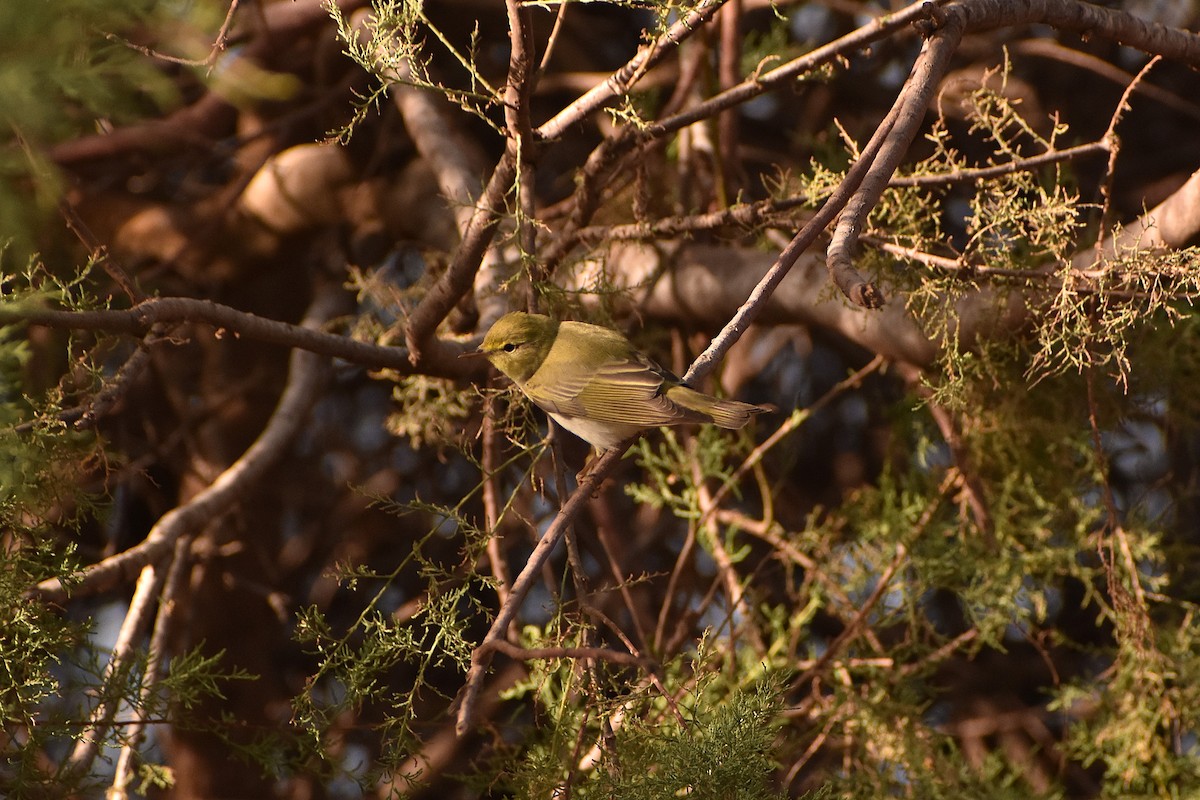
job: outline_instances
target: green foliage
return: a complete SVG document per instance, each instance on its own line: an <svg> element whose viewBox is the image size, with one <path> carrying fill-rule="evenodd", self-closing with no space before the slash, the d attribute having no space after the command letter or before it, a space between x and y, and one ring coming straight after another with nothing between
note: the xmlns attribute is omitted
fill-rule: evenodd
<svg viewBox="0 0 1200 800"><path fill-rule="evenodd" d="M398 407L398 411L388 417L387 428L392 434L409 438L415 449L425 445L465 447L465 423L472 411L474 392L464 392L451 381L418 375L398 379L393 390L393 399Z"/></svg>
<svg viewBox="0 0 1200 800"><path fill-rule="evenodd" d="M598 791L580 796L615 797L625 800L655 800L662 797L683 796L706 800L753 800L783 796L772 790L770 777L775 768L772 753L782 703L780 685L767 681L746 689L738 689L723 697L704 692L687 710L684 724L671 715L654 722L635 718L615 734L613 744L596 782Z"/></svg>
<svg viewBox="0 0 1200 800"><path fill-rule="evenodd" d="M750 668L742 676L721 670L719 649L702 645L693 659L679 658L664 666L661 689L644 680L631 685L627 675L606 671L601 664L586 672L567 658L533 663L531 677L507 696L536 695L540 715L539 734L525 753L501 753L510 790L519 797L552 796L569 784L572 797L630 800L680 796L733 800L777 797L770 778L776 766L772 758L783 701L783 682L776 677L758 677L762 671ZM582 770L572 769L581 756L580 742L596 743L600 750L584 757ZM529 627L524 631L530 647L545 643L543 633ZM580 704L586 696L593 702Z"/></svg>
<svg viewBox="0 0 1200 800"><path fill-rule="evenodd" d="M641 438L634 443L632 450L646 476L646 483L632 482L625 485L625 492L636 501L657 508L666 508L681 519L698 519L701 514L701 487L711 481L717 487L731 481L734 466L729 463L733 458L744 456L748 440L712 426L696 428L694 436L683 440L674 428L662 428L659 435Z"/></svg>
<svg viewBox="0 0 1200 800"><path fill-rule="evenodd" d="M342 712L370 707L384 710L377 728L386 744L375 762L355 778L366 785L385 776L406 777L405 763L421 749L416 729L431 700L443 699L434 680L438 671L466 672L472 649L467 627L487 613L480 597L486 581L463 566L473 563L486 543L486 534L463 515L460 508L415 502L399 506L381 498L377 502L402 518L428 521L430 525L393 570L383 573L348 564L338 576L348 590L363 599L361 610L348 625L335 627L317 608L301 609L294 634L319 663L305 690L294 699L294 717L300 739L300 757L309 764L322 764L329 774L339 774L339 765L330 761L330 745L326 738ZM467 544L463 564L441 564L423 552L429 544L447 536L465 536ZM402 576L415 569L425 590L407 613L396 609Z"/></svg>

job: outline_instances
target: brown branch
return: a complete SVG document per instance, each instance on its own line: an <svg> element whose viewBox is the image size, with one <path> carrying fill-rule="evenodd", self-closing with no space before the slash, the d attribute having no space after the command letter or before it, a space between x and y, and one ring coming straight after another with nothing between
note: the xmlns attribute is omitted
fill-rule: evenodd
<svg viewBox="0 0 1200 800"><path fill-rule="evenodd" d="M317 354L338 358L372 368L389 368L408 374L414 370L403 348L381 346L322 331L303 325L295 325L261 317L206 300L181 297L159 297L149 299L129 309L115 310L74 311L37 308L20 305L0 306L0 324L21 323L64 329L102 331L113 333L144 334L160 323L203 323L233 335L304 350ZM476 366L454 357L469 348L456 343L440 343L446 356L430 365L440 376L455 377L477 374Z"/></svg>
<svg viewBox="0 0 1200 800"><path fill-rule="evenodd" d="M946 7L947 16L962 16L967 31L975 33L1002 27L1011 27L1032 23L1042 23L1057 29L1075 32L1088 37L1104 38L1152 55L1156 54L1192 67L1200 67L1200 35L1146 20L1125 11L1103 7L1073 0L964 0Z"/></svg>
<svg viewBox="0 0 1200 800"><path fill-rule="evenodd" d="M658 666L654 660L633 654L599 647L565 646L552 646L528 648L516 645L504 639L499 639L491 646L496 650L512 658L525 661L559 659L590 659L628 666L636 666L650 671Z"/></svg>
<svg viewBox="0 0 1200 800"><path fill-rule="evenodd" d="M717 148L719 157L717 161L723 179L719 185L721 205L727 205L732 198L738 196L738 189L743 185L741 164L738 155L739 133L738 112L731 108L723 111L717 116ZM719 17L718 80L722 90L730 88L740 82L740 74L742 51L741 20L743 11L742 0L732 0L722 11Z"/></svg>
<svg viewBox="0 0 1200 800"><path fill-rule="evenodd" d="M501 534L499 527L501 512L499 477L499 470L497 462L498 440L493 409L494 395L489 394L485 401L481 433L482 445L481 467L482 471L482 496L486 525L489 532L486 551L498 598L503 605L508 596L509 575L501 544Z"/></svg>
<svg viewBox="0 0 1200 800"><path fill-rule="evenodd" d="M439 351L430 351L429 344L436 328L472 287L474 277L498 226L505 200L517 177L522 155L520 142L509 138L505 152L498 163L462 235L462 241L448 268L410 316L405 335L411 363L416 366L437 358ZM725 0L716 1L688 14L654 42L640 50L634 58L602 84L575 101L556 117L532 132L536 139L551 139L633 85L644 71L659 61L674 47L693 32L695 27L712 16Z"/></svg>
<svg viewBox="0 0 1200 800"><path fill-rule="evenodd" d="M407 62L392 67L381 52L375 52L376 65L382 77L389 81L391 98L422 161L428 164L436 179L442 195L450 205L460 236L466 231L477 199L483 188L483 177L487 167L480 149L456 127L448 112L452 106L443 96L411 84L411 70ZM370 18L373 12L364 8L351 15L349 22L362 47L371 45Z"/></svg>
<svg viewBox="0 0 1200 800"><path fill-rule="evenodd" d="M1134 75L1096 56L1070 48L1053 39L1030 39L1009 45L1009 49L1016 54L1053 59L1093 73L1099 77L1123 86L1137 83L1134 90L1136 94L1161 104L1174 111L1200 121L1200 105L1189 101L1172 92L1149 83L1134 81Z"/></svg>
<svg viewBox="0 0 1200 800"><path fill-rule="evenodd" d="M508 75L505 90L505 107L506 137L513 143L517 159L516 192L517 245L526 270L537 276L535 208L534 188L536 181L534 170L535 149L531 120L530 101L538 75L534 67L533 41L530 25L517 0L505 0L509 30L510 52ZM536 297L532 290L526 302L529 310L536 311Z"/></svg>
<svg viewBox="0 0 1200 800"><path fill-rule="evenodd" d="M984 167L957 168L947 172L925 175L892 176L887 184L887 188L925 187L969 183L1021 172L1028 172L1047 166L1078 158L1108 153L1110 144L1104 139L1097 141L1069 147L1059 150L1052 150L1032 156L1017 158L1005 163Z"/></svg>
<svg viewBox="0 0 1200 800"><path fill-rule="evenodd" d="M48 600L64 603L70 596L99 592L130 578L145 567L161 563L181 537L197 533L245 497L248 491L282 456L304 423L328 373L328 365L325 360L303 350L292 352L288 381L272 416L255 442L205 489L161 517L141 543L89 567L65 584L57 577L38 583L35 592ZM316 326L329 316L336 299L334 295L324 295L312 304L305 325Z"/></svg>
<svg viewBox="0 0 1200 800"><path fill-rule="evenodd" d="M437 360L437 352L429 347L436 328L472 287L475 275L499 223L505 200L517 175L517 154L515 142L510 141L508 147L497 165L462 234L462 240L446 271L412 312L405 330L406 343L409 350L408 357L413 367L428 365L429 361Z"/></svg>
<svg viewBox="0 0 1200 800"><path fill-rule="evenodd" d="M451 123L444 106L424 89L408 85L408 72L406 64L401 70L384 72L393 82L392 96L419 153L428 162L438 181L440 190L451 206L460 238L459 245L447 269L412 312L405 327L408 368L426 368L454 358L444 345L433 338L437 327L472 287L477 272L486 255L516 174L517 150L512 140L484 187L480 177L485 171L482 157ZM352 16L352 25L365 44L369 39L366 21L370 12L364 10Z"/></svg>
<svg viewBox="0 0 1200 800"><path fill-rule="evenodd" d="M1112 191L1115 179L1116 163L1120 153L1120 139L1116 134L1116 128L1126 112L1131 109L1130 102L1131 94L1145 79L1148 74L1160 61L1162 57L1156 56L1149 60L1125 88L1112 115L1103 137L1109 144L1109 156L1104 175L1100 185L1102 204L1099 227L1103 231L1109 231L1113 228ZM1098 264L1103 260L1105 240L1098 237L1095 247Z"/></svg>

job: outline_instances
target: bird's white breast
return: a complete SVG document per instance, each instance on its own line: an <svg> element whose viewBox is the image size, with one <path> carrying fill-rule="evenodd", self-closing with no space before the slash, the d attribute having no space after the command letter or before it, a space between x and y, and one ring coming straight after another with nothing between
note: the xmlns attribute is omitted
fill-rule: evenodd
<svg viewBox="0 0 1200 800"><path fill-rule="evenodd" d="M600 450L610 449L640 432L644 426L598 421L584 417L568 416L553 412L548 412L555 422Z"/></svg>

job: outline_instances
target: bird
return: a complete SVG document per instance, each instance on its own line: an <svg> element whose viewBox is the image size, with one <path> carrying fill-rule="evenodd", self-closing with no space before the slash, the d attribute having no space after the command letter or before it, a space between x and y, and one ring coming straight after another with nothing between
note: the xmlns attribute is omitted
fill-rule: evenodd
<svg viewBox="0 0 1200 800"><path fill-rule="evenodd" d="M494 323L478 348L463 355L481 355L516 384L526 397L562 426L600 451L612 449L650 428L691 423L711 423L726 429L741 429L757 414L772 411L773 407L717 398L691 388L643 353L620 332L604 327L575 321L559 321L545 315L517 311L506 314Z"/></svg>

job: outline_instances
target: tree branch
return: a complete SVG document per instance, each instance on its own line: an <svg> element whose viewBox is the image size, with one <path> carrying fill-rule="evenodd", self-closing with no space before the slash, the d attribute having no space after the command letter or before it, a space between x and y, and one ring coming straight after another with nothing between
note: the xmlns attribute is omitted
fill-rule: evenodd
<svg viewBox="0 0 1200 800"><path fill-rule="evenodd" d="M404 348L381 346L318 330L306 325L295 325L261 317L207 300L181 297L159 297L146 300L129 309L82 311L46 309L14 304L0 306L0 324L20 323L72 330L87 330L140 335L148 332L158 323L204 323L233 335L305 350L315 354L338 358L374 369L388 368L407 374L415 371ZM431 374L454 377L480 374L480 367L455 357L468 349L465 345L440 343L447 357L427 366Z"/></svg>

